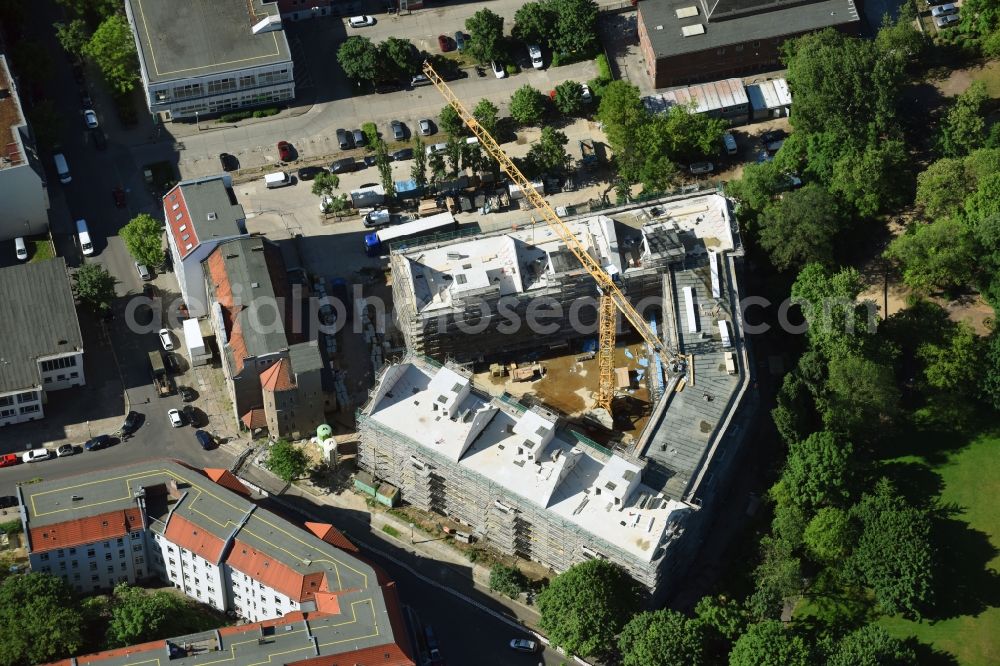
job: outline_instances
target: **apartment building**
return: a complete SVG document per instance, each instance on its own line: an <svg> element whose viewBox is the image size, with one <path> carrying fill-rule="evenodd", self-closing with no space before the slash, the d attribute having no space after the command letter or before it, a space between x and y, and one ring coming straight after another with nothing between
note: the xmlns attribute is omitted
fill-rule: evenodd
<svg viewBox="0 0 1000 666"><path fill-rule="evenodd" d="M147 663L155 651L168 651L171 663L196 664L204 641L229 654L226 644L241 645L236 635L254 631L263 636L276 623L308 622L307 634L281 641L252 641L253 648L233 648L233 664L267 663L273 657L283 663L329 663L414 665L413 653L408 641L394 583L381 572L358 557L357 549L332 525L307 522L302 530L256 504L249 490L226 469L199 470L176 461L157 460L18 487L22 521L27 537L31 569L60 576L81 595L108 590L118 583L162 579L190 597L222 611L231 611L252 623L230 633L172 639L79 658L87 663L128 664Z"/></svg>
<svg viewBox="0 0 1000 666"><path fill-rule="evenodd" d="M44 405L51 399L52 392L83 385L86 381L83 360L83 341L67 270L64 259L59 257L41 261L0 268L0 341L0 426L44 418Z"/></svg>
<svg viewBox="0 0 1000 666"><path fill-rule="evenodd" d="M207 12L205 3L194 0L173 0L169 2L152 2L148 0L127 0L125 8L137 48L143 84L150 112L164 120L197 119L200 114L219 113L245 107L279 104L294 99L295 91L293 62L276 3L262 0L215 0Z"/></svg>
<svg viewBox="0 0 1000 666"><path fill-rule="evenodd" d="M638 4L638 36L647 74L655 89L748 74L781 67L781 46L789 39L830 27L856 35L862 27L856 0L641 0Z"/></svg>
<svg viewBox="0 0 1000 666"><path fill-rule="evenodd" d="M223 175L181 181L163 197L162 202L167 231L167 243L173 268L179 284L182 297L192 318L207 315L207 298L201 264L222 241L246 236L246 217L243 207L237 202L230 177Z"/></svg>
<svg viewBox="0 0 1000 666"><path fill-rule="evenodd" d="M33 138L22 108L14 78L5 55L0 54L0 132L4 135L0 145L0 190L3 194L3 213L0 217L0 241L47 232L49 200L44 173Z"/></svg>

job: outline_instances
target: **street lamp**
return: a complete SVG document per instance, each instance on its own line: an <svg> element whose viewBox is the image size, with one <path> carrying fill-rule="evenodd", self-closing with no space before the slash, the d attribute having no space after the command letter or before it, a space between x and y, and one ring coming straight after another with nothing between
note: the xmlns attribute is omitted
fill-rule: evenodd
<svg viewBox="0 0 1000 666"><path fill-rule="evenodd" d="M409 524L411 535L411 544L415 544L413 529L414 531L414 523L409 523Z"/></svg>

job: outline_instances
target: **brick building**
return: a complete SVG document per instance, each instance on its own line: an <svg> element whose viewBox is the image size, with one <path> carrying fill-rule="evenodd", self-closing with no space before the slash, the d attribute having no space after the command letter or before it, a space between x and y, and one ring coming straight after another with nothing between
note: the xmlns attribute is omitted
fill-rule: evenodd
<svg viewBox="0 0 1000 666"><path fill-rule="evenodd" d="M648 75L656 88L743 75L780 66L781 46L786 40L829 27L856 34L861 29L860 10L861 0L644 0L638 3L638 36Z"/></svg>

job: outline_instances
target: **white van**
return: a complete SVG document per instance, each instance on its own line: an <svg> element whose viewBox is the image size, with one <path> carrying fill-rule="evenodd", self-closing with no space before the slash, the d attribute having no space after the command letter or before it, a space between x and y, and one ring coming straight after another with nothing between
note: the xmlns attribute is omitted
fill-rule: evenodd
<svg viewBox="0 0 1000 666"><path fill-rule="evenodd" d="M730 132L725 132L722 137L723 142L727 155L736 155L738 151L737 143L734 137Z"/></svg>
<svg viewBox="0 0 1000 666"><path fill-rule="evenodd" d="M60 182L64 184L69 184L72 180L66 159L61 153L56 153L53 158L59 178Z"/></svg>
<svg viewBox="0 0 1000 666"><path fill-rule="evenodd" d="M77 232L81 250L83 254L88 256L94 254L94 248L89 233L86 221L81 219L76 221Z"/></svg>
<svg viewBox="0 0 1000 666"><path fill-rule="evenodd" d="M28 259L28 253L25 241L23 237L16 237L15 242L16 256L18 260L24 261Z"/></svg>
<svg viewBox="0 0 1000 666"><path fill-rule="evenodd" d="M282 187L290 185L291 181L287 173L283 172L275 172L277 173L266 174L264 177L265 183L267 188L270 189Z"/></svg>

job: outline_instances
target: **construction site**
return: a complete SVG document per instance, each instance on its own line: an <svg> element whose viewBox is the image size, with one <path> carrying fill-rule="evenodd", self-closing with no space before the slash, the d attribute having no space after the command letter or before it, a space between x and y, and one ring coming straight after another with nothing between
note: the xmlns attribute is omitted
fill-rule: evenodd
<svg viewBox="0 0 1000 666"><path fill-rule="evenodd" d="M403 359L382 368L367 402L357 413L359 467L375 479L398 487L403 501L468 526L468 536L508 554L539 562L557 572L593 556L616 561L656 596L669 589L669 580L685 571L710 520L712 502L731 474L736 454L757 407L750 376L751 361L740 321L738 276L743 254L727 199L713 191L673 197L564 222L576 240L613 279L662 346L653 347L621 318L614 354L613 424L593 416L601 411L596 284L557 232L542 224L400 249L390 254L395 317L409 351ZM541 296L545 307L558 302L562 311L546 318L544 332L523 324ZM577 299L588 301L570 314Z"/></svg>

